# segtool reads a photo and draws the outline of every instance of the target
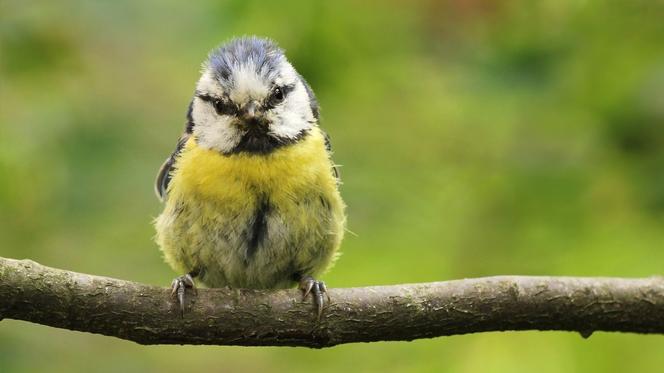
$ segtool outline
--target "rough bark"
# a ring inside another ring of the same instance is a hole
[[[664,334],[664,279],[660,277],[637,279],[505,276],[405,285],[328,289],[332,300],[318,321],[311,301],[303,302],[298,289],[270,291],[219,289],[199,289],[197,296],[189,293],[186,314],[182,316],[168,289],[115,279],[77,273],[45,267],[29,260],[0,259],[0,318],[12,318],[66,329],[96,333],[134,341],[141,344],[199,344],[260,346],[302,346],[319,348],[354,342],[393,341],[491,331],[526,330],[553,330],[576,331],[587,337],[594,331],[610,331]]]

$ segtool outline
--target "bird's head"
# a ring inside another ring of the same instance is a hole
[[[266,154],[279,147],[294,143],[305,136],[310,129],[317,124],[318,107],[315,97],[306,82],[287,60],[282,50],[271,40],[254,37],[241,37],[233,40],[211,51],[202,69],[202,75],[197,84],[196,91],[189,109],[187,131],[193,135],[199,146],[228,154],[245,152],[249,153]]]

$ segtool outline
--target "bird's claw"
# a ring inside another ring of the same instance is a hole
[[[299,288],[303,293],[303,302],[307,297],[310,293],[313,298],[313,302],[317,309],[317,319],[320,320],[325,302],[325,297],[327,298],[327,302],[330,304],[331,300],[324,282],[316,280],[309,276],[306,276],[300,280]]]
[[[196,295],[197,292],[193,278],[190,273],[176,278],[172,281],[171,288],[171,296],[175,298],[179,304],[182,316],[184,316],[185,308],[185,300],[186,288],[191,288]]]

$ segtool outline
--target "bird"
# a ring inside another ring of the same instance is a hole
[[[164,205],[163,212],[155,219],[156,241],[166,261],[179,275],[171,284],[172,293],[184,317],[187,288],[195,293],[198,284],[214,288],[282,289],[298,286],[305,301],[310,294],[319,319],[325,304],[330,302],[325,283],[317,279],[337,260],[346,224],[345,204],[340,195],[339,169],[333,161],[329,136],[319,127],[320,111],[318,102],[311,87],[287,59],[282,49],[271,39],[253,36],[245,36],[232,39],[211,51],[204,63],[187,111],[185,128],[172,153],[161,166],[155,182],[156,193]]]

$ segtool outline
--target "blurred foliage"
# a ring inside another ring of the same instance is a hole
[[[209,49],[235,35],[254,34],[272,37],[285,48],[290,59],[313,86],[322,104],[323,125],[332,136],[336,161],[343,166],[343,194],[349,206],[349,230],[340,262],[325,278],[330,286],[359,286],[506,274],[616,276],[662,275],[664,253],[664,4],[660,1],[561,0],[525,1],[466,0],[372,1],[205,1],[192,3],[171,1],[34,1],[0,0],[0,256],[32,259],[50,266],[164,285],[175,275],[163,262],[152,238],[151,220],[161,209],[151,189],[157,168],[176,143],[201,62]],[[339,371],[348,367],[358,370],[497,372],[587,372],[658,371],[664,362],[662,337],[597,333],[587,341],[572,333],[494,333],[400,343],[355,344],[322,351],[280,348],[187,347],[142,347],[125,341],[6,320],[0,323],[0,371],[253,371]]]

